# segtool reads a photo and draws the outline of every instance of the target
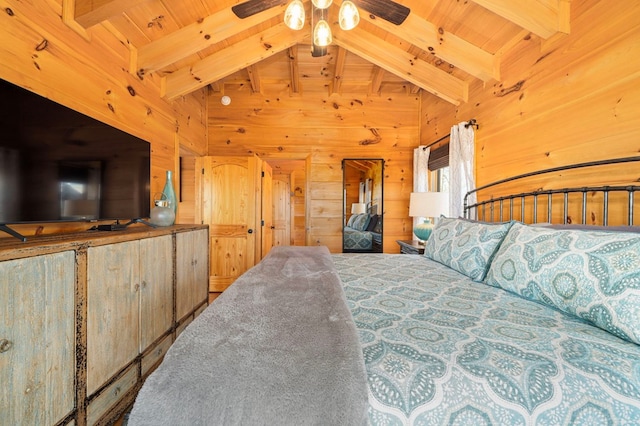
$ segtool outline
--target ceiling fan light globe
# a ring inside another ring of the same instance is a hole
[[[313,34],[313,41],[315,45],[322,47],[330,45],[332,42],[332,35],[331,30],[326,20],[322,19],[317,22],[317,23],[314,29]]]
[[[333,0],[312,0],[312,4],[317,8],[321,9],[325,9],[327,8],[331,5]]]
[[[354,28],[358,25],[360,19],[358,10],[352,1],[347,0],[342,3],[340,8],[339,15],[339,22],[341,30],[350,30]]]
[[[304,27],[305,19],[305,13],[304,6],[301,0],[293,0],[287,7],[285,11],[284,20],[286,26],[293,30],[299,30]]]

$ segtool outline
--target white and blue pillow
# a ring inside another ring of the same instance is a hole
[[[356,214],[354,219],[350,226],[352,228],[359,231],[364,231],[367,227],[370,219],[370,215],[367,213],[363,213],[361,214]]]
[[[467,276],[476,281],[482,281],[485,277],[491,261],[498,248],[505,237],[513,222],[499,223],[488,223],[478,222],[461,219],[441,217],[437,222],[433,231],[425,245],[424,255],[429,258],[445,265]]]
[[[586,320],[624,339],[640,344],[640,234],[576,230],[562,230],[528,226],[516,223],[512,227],[495,255],[485,280],[487,284],[505,289],[525,297],[557,308],[567,313]]]

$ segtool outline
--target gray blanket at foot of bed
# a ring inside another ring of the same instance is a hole
[[[366,423],[367,395],[366,374],[357,332],[347,305],[341,283],[334,269],[330,254],[325,247],[277,247],[265,259],[238,279],[182,333],[167,353],[162,364],[146,381],[138,396],[129,418],[129,425],[284,425],[356,425]]]

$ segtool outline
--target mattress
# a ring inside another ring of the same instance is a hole
[[[369,398],[368,418],[371,425],[386,425],[477,425],[640,424],[640,346],[621,339],[584,321],[498,288],[475,282],[449,268],[422,256],[383,254],[333,254],[333,260],[344,287],[348,305],[357,328],[366,366]]]

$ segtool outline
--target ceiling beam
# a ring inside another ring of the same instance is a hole
[[[371,87],[371,93],[376,94],[380,94],[383,78],[385,71],[384,69],[376,65],[374,65],[372,80]]]
[[[484,7],[492,12],[545,39],[550,37],[558,32],[569,33],[570,29],[570,0],[471,0]]]
[[[297,46],[293,46],[288,49],[289,60],[290,76],[291,83],[290,90],[292,94],[300,92],[300,79],[298,58],[297,54],[298,50]]]
[[[252,64],[246,68],[248,74],[251,87],[252,93],[261,93],[261,83],[259,71],[257,64]]]
[[[168,99],[174,99],[199,89],[211,83],[247,67],[303,41],[309,35],[307,31],[291,31],[283,22],[262,32],[247,38],[242,41],[230,46],[203,59],[190,66],[182,68],[162,78],[162,96]]]
[[[239,19],[230,8],[226,8],[197,22],[191,24],[171,33],[132,52],[130,68],[131,73],[141,75],[155,71],[228,38],[270,19],[284,12],[286,5],[272,7],[266,11],[244,19]]]
[[[147,2],[151,0],[74,0],[74,18],[83,28],[87,29],[99,23],[107,20],[114,16],[118,15],[131,8],[140,4]]]
[[[453,76],[424,61],[419,59],[400,48],[384,41],[357,27],[347,32],[334,28],[334,43],[380,67],[453,104],[457,105],[468,100],[468,83]]]
[[[385,30],[427,52],[486,82],[494,79],[500,81],[500,58],[482,49],[451,33],[445,31],[414,13],[410,13],[402,24],[397,26],[385,20],[363,12],[361,19],[369,22],[379,28]]]
[[[346,56],[347,52],[343,47],[338,47],[337,56],[336,56],[332,88],[331,90],[332,94],[339,94],[341,90],[342,82],[344,77],[344,73],[346,61]]]

